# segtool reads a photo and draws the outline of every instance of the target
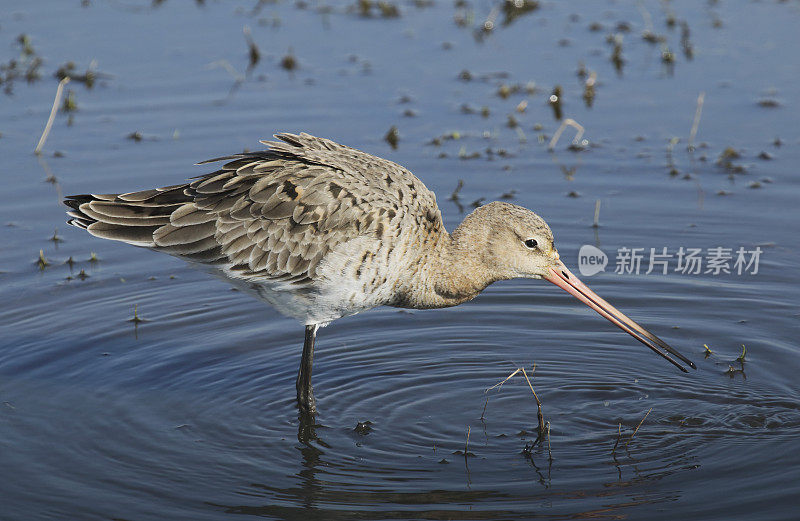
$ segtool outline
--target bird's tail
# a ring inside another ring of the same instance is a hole
[[[210,262],[220,257],[219,244],[214,237],[215,227],[210,215],[200,212],[192,202],[189,185],[183,184],[143,191],[120,194],[89,194],[68,196],[63,202],[70,208],[68,224],[84,229],[94,236],[158,250],[174,255],[203,262]]]

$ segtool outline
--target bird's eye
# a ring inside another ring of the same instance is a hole
[[[524,241],[525,246],[530,249],[535,249],[538,245],[538,243],[536,239],[531,238]]]

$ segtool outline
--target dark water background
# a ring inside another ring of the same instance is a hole
[[[795,1],[545,2],[529,12],[505,11],[502,2],[401,2],[398,17],[366,16],[339,2],[92,1],[4,2],[0,10],[0,63],[16,60],[23,73],[40,56],[39,81],[17,78],[0,98],[0,519],[559,519],[576,517],[650,519],[794,519],[800,502],[800,439],[798,255],[800,48],[800,5]],[[606,271],[586,280],[592,288],[694,359],[699,369],[685,376],[553,286],[533,280],[496,283],[475,301],[453,309],[417,312],[380,309],[338,321],[319,335],[314,379],[319,409],[316,429],[300,429],[293,397],[303,327],[173,258],[94,238],[65,226],[61,194],[118,192],[168,185],[208,171],[191,163],[248,148],[277,131],[309,131],[407,165],[437,194],[449,230],[464,217],[450,195],[461,178],[460,204],[507,195],[548,219],[565,262],[575,268],[580,245],[595,244],[613,258]],[[658,275],[614,274],[613,256],[620,247],[713,248],[763,248],[757,275],[678,274]],[[91,90],[74,79],[70,85],[78,110],[58,115],[41,158],[32,153],[50,110],[57,82],[51,75],[69,60],[81,75],[94,59],[98,78]],[[517,368],[535,363],[534,383],[551,426],[550,442],[522,450],[535,439],[536,409],[525,380],[515,377],[499,391],[483,392]],[[547,100],[556,84],[562,88],[562,111],[585,127],[586,149],[569,151],[570,129],[550,154],[545,146],[559,125]],[[598,75],[591,109],[582,98],[585,80],[576,75],[580,63]],[[699,92],[706,92],[694,153],[686,150]],[[244,26],[249,26],[261,57],[249,73]],[[622,37],[622,72],[612,63],[614,33]],[[400,130],[396,151],[383,138],[393,124]],[[725,167],[716,161],[728,146],[740,153]],[[681,43],[681,20],[688,24],[691,60]],[[600,229],[591,228],[596,200],[601,200]],[[34,53],[25,56],[18,35],[27,34]],[[287,72],[280,63],[291,52],[298,68]],[[663,43],[642,39],[645,29],[665,38]],[[468,428],[470,459],[461,456]],[[144,323],[130,323],[135,305]],[[40,248],[50,265],[36,266]],[[224,59],[242,81],[217,64]],[[497,93],[503,84],[513,92],[505,99]],[[620,424],[623,440],[612,454]],[[650,408],[634,439],[625,444]],[[353,429],[370,420],[368,432]]]

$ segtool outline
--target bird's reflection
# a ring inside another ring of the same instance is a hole
[[[324,465],[322,458],[324,454],[323,448],[331,448],[317,435],[317,428],[321,426],[317,423],[316,414],[298,407],[298,422],[297,439],[299,443],[298,449],[301,456],[301,467],[297,474],[303,492],[299,498],[307,509],[315,508],[320,496],[324,491],[323,485],[317,477],[318,469]]]
[[[608,464],[616,469],[611,479],[568,491],[553,492],[553,460],[548,459],[547,469],[536,464],[533,459],[532,446],[522,453],[535,472],[532,483],[536,483],[538,489],[511,493],[507,490],[490,490],[473,487],[468,473],[467,486],[444,466],[435,483],[420,483],[421,489],[399,491],[390,484],[386,487],[371,480],[357,487],[332,479],[331,469],[338,470],[333,475],[344,476],[357,469],[338,458],[337,450],[319,436],[327,428],[319,423],[315,414],[298,411],[297,437],[298,471],[283,485],[270,481],[249,484],[245,496],[260,499],[254,504],[227,505],[209,502],[208,505],[230,513],[286,519],[337,519],[343,508],[353,514],[364,508],[377,517],[388,518],[407,517],[409,505],[430,505],[430,511],[415,510],[416,515],[440,517],[442,504],[480,504],[487,508],[483,514],[506,519],[526,519],[530,512],[507,508],[508,500],[515,497],[522,502],[557,501],[575,517],[621,518],[633,507],[677,500],[681,495],[681,490],[642,491],[641,487],[671,475],[699,467],[691,464],[691,456],[674,457],[636,458],[626,445],[616,452],[609,451]],[[447,509],[449,519],[475,519],[474,512]],[[631,500],[632,491],[637,491],[636,500]],[[538,455],[547,457],[541,446]],[[393,471],[386,467],[381,473]],[[494,502],[499,508],[491,509]]]

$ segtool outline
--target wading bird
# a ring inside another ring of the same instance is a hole
[[[263,141],[268,150],[243,153],[207,161],[227,161],[220,169],[184,184],[130,193],[77,195],[66,198],[70,224],[87,230],[92,235],[164,252],[207,267],[229,281],[255,294],[284,314],[305,323],[305,340],[296,386],[300,411],[316,411],[311,380],[315,339],[318,328],[338,318],[382,305],[419,309],[451,307],[470,300],[495,281],[517,278],[544,279],[561,287],[683,371],[687,371],[675,358],[694,368],[693,363],[594,293],[572,274],[559,258],[552,232],[544,220],[530,210],[505,202],[492,202],[476,209],[450,234],[445,230],[435,196],[418,178],[400,165],[322,138],[284,133],[275,136],[281,141]]]

